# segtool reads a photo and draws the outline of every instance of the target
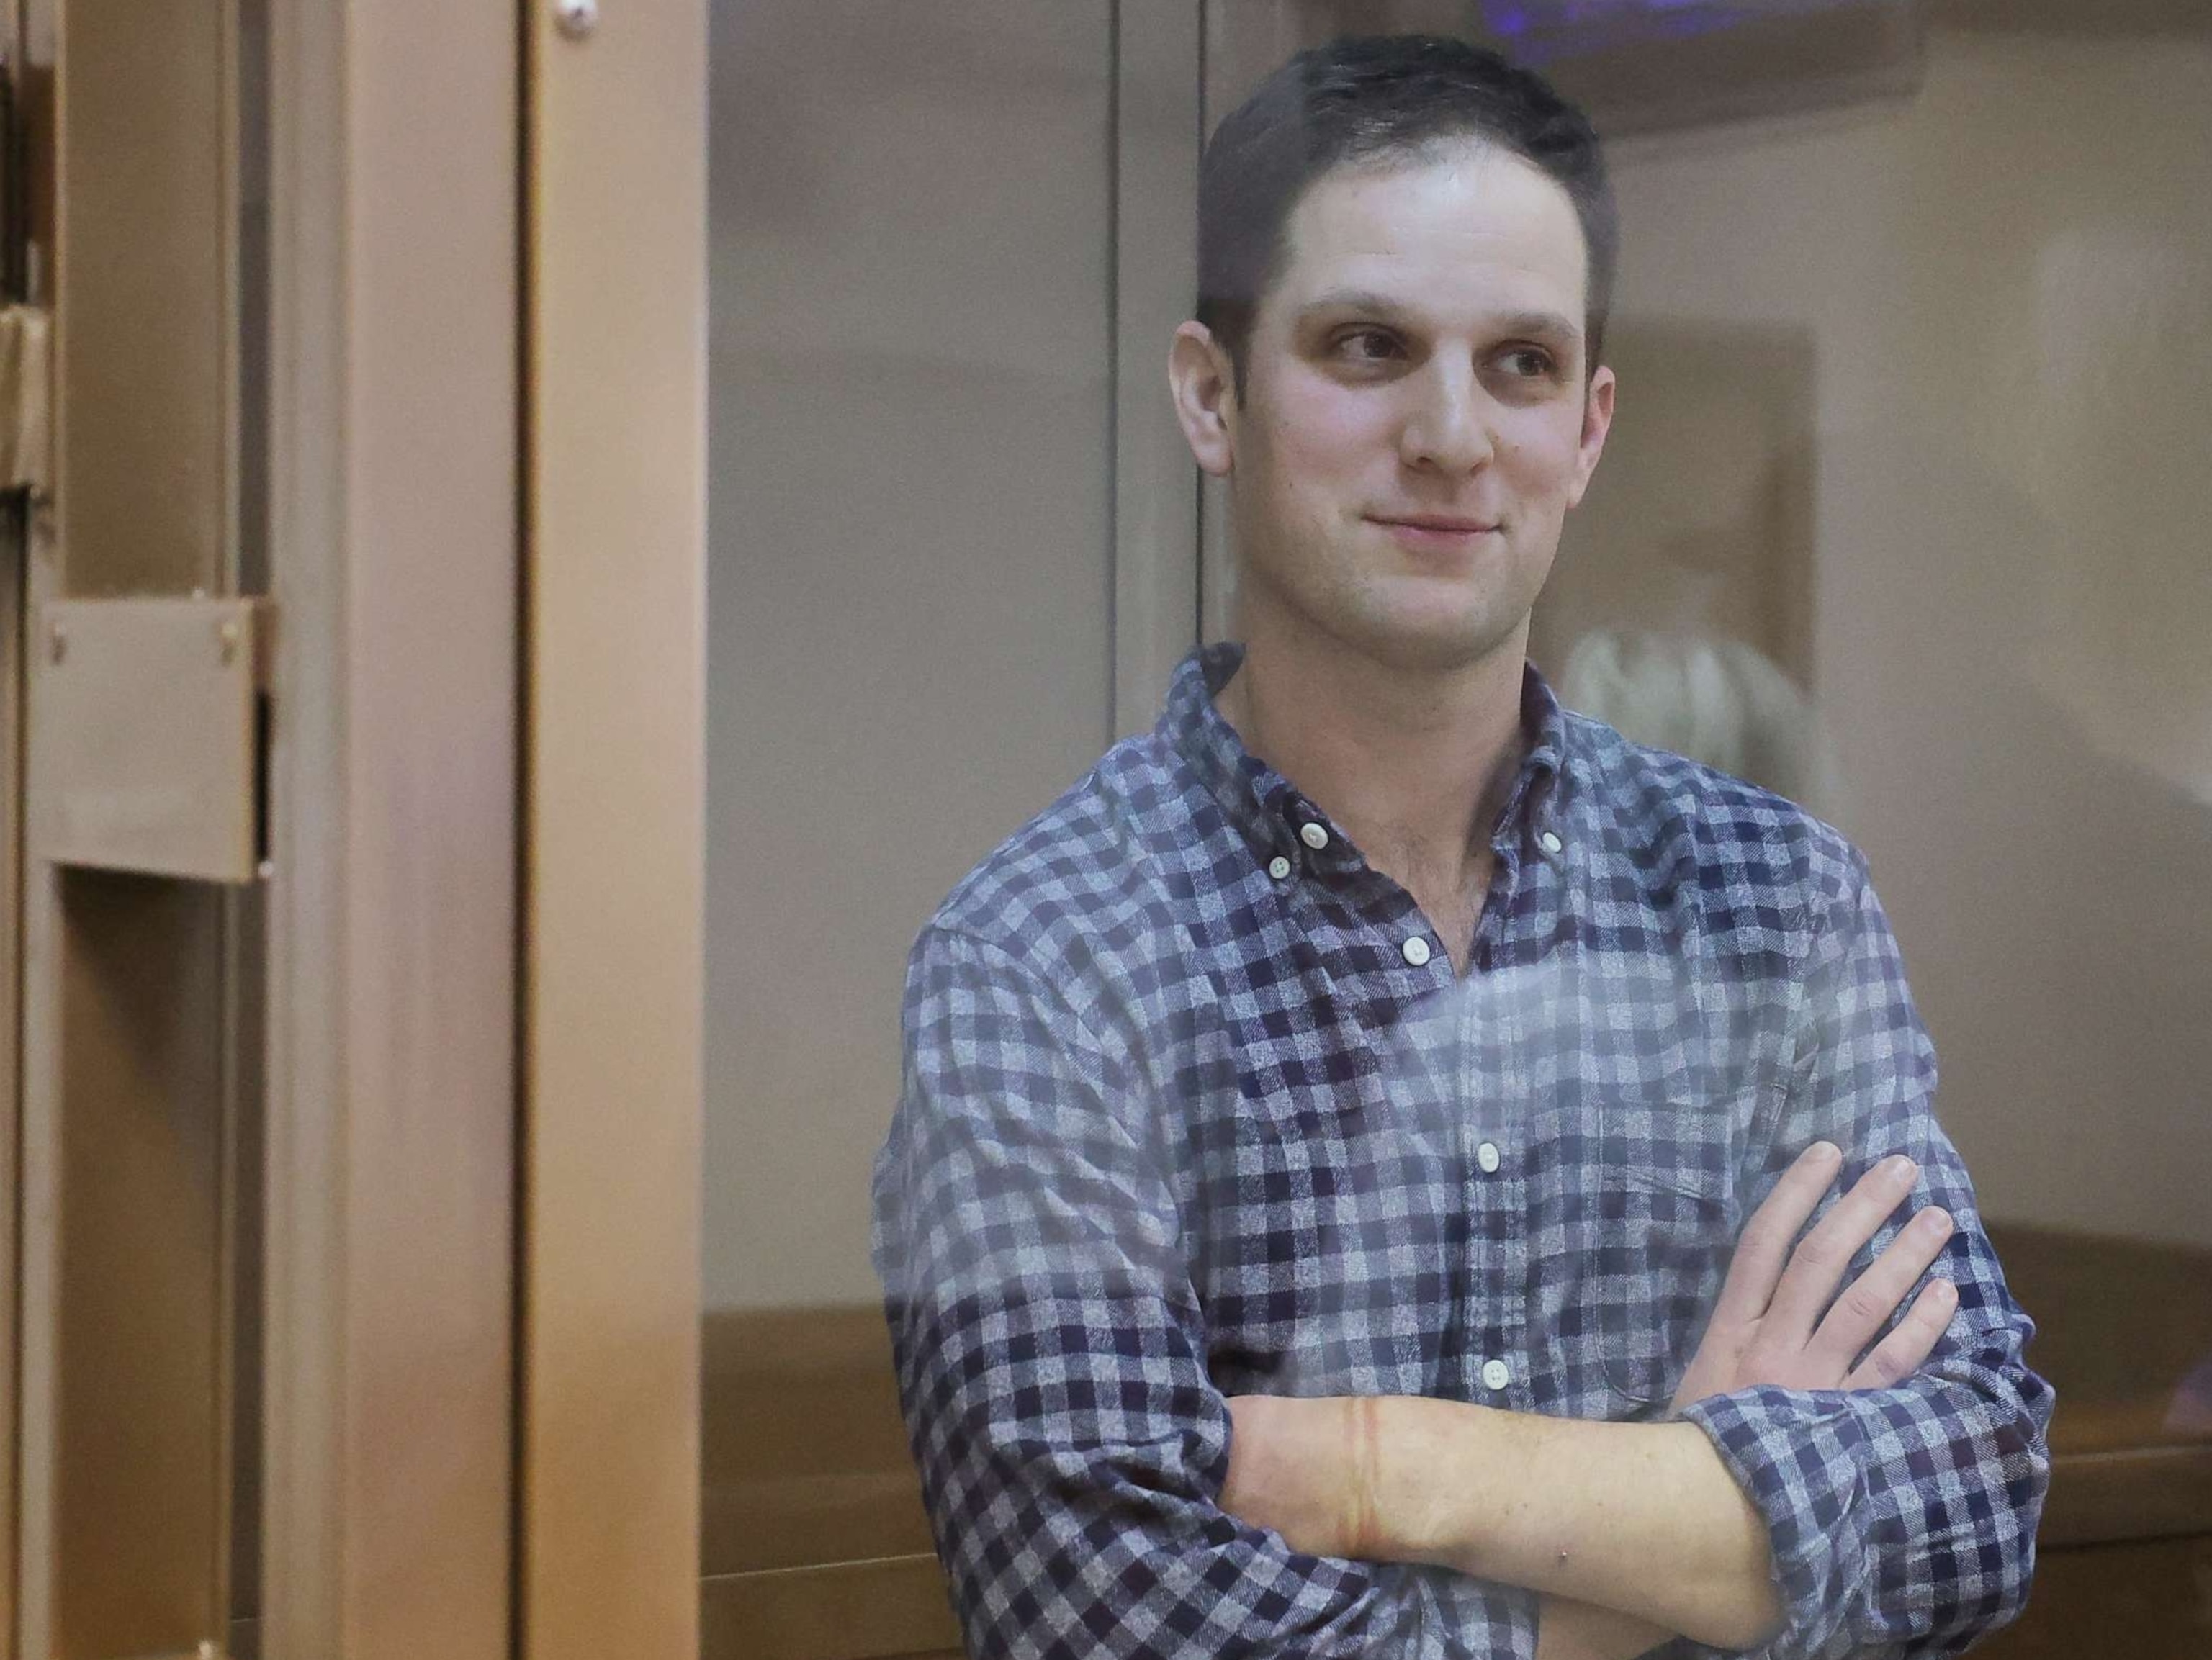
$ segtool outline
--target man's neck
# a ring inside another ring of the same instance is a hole
[[[1346,833],[1376,867],[1420,896],[1474,890],[1486,877],[1489,838],[1524,755],[1521,702],[1527,624],[1480,661],[1444,671],[1395,668],[1365,657],[1270,607],[1253,604],[1243,617],[1244,662],[1217,702],[1249,749],[1290,780]]]

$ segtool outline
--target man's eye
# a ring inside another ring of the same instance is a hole
[[[1555,373],[1555,361],[1550,354],[1540,348],[1530,347],[1514,348],[1504,355],[1502,361],[1510,373],[1526,378],[1545,378]]]
[[[1386,361],[1399,354],[1399,346],[1395,337],[1385,330],[1370,328],[1346,331],[1336,338],[1336,350],[1342,355],[1361,361]]]

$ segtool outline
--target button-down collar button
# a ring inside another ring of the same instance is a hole
[[[1268,873],[1272,878],[1279,881],[1287,879],[1291,874],[1292,867],[1289,859],[1281,856],[1277,856],[1271,860],[1267,867]]]
[[[1402,950],[1405,960],[1416,968],[1426,966],[1430,962],[1432,954],[1431,946],[1425,937],[1417,935],[1409,937],[1403,942]]]
[[[1499,1150],[1494,1143],[1485,1142],[1477,1148],[1477,1160],[1482,1172],[1486,1173],[1495,1173],[1501,1166],[1501,1155]]]
[[[1325,849],[1328,843],[1328,833],[1322,826],[1315,822],[1308,822],[1301,827],[1298,833],[1300,839],[1307,847],[1317,851]]]
[[[1493,1391],[1505,1390],[1510,1380],[1510,1369],[1503,1360],[1492,1359],[1483,1364],[1481,1377],[1485,1386]]]
[[[1540,844],[1546,853],[1555,855],[1562,851],[1563,843],[1559,836],[1552,831],[1547,830],[1539,837]]]

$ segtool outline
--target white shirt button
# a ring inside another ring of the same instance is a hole
[[[1267,867],[1268,874],[1276,881],[1285,880],[1290,875],[1291,869],[1290,859],[1278,855],[1271,860]]]
[[[1431,948],[1426,939],[1418,935],[1410,937],[1404,942],[1402,951],[1406,960],[1416,968],[1426,966],[1431,959]]]
[[[1486,1141],[1477,1148],[1477,1159],[1480,1170],[1486,1173],[1495,1173],[1501,1166],[1501,1154],[1496,1145]]]
[[[1481,1373],[1482,1380],[1486,1387],[1494,1391],[1505,1390],[1510,1379],[1510,1371],[1505,1362],[1493,1358],[1484,1364]]]
[[[1563,842],[1555,833],[1547,830],[1540,837],[1540,844],[1547,853],[1556,855],[1562,851]]]
[[[1318,823],[1308,822],[1301,827],[1298,833],[1304,845],[1310,849],[1319,851],[1325,849],[1328,842],[1328,836],[1325,828]]]

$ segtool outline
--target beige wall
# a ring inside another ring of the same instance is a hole
[[[1625,143],[1614,154],[1625,218],[1623,330],[1810,336],[1813,530],[1809,676],[1834,747],[1838,783],[1829,812],[1868,851],[1945,1065],[1942,1112],[1993,1215],[2212,1243],[2212,568],[2206,530],[2212,511],[2212,39],[2110,39],[1936,32],[1924,91],[1911,102]],[[1701,389],[1681,381],[1622,385],[1622,426],[1691,419]]]
[[[866,1257],[869,1168],[897,1094],[902,973],[913,936],[959,875],[1085,770],[1110,740],[1112,723],[1110,44],[1108,6],[980,0],[780,0],[714,9],[705,1299],[709,1308],[872,1300],[879,1293]]]

